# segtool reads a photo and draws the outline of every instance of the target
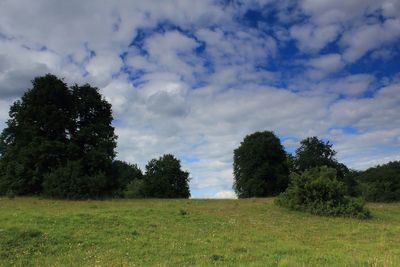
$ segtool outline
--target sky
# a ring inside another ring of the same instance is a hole
[[[100,1],[0,0],[0,130],[4,128],[10,104],[31,87],[31,80],[37,76],[51,73],[64,78],[69,85],[89,83],[97,88],[113,106],[114,126],[118,137],[117,158],[138,165],[143,169],[149,160],[170,152],[180,159],[184,169],[190,172],[192,197],[234,198],[232,166],[233,151],[247,135],[257,131],[274,131],[288,152],[293,153],[303,138],[317,136],[334,144],[338,160],[352,168],[361,170],[400,158],[400,0],[326,0],[280,1],[260,0],[238,1],[218,0]]]

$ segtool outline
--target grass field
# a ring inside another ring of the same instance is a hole
[[[19,198],[13,199],[1,198],[0,203],[0,265],[35,266],[222,266],[314,266],[318,265],[347,266],[400,266],[400,204],[369,204],[374,219],[363,221],[355,219],[318,217],[302,213],[289,211],[275,206],[272,199],[222,200],[121,200],[99,201],[65,201],[43,200],[32,198]]]

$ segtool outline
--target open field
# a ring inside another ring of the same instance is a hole
[[[206,266],[214,265],[225,266],[313,266],[317,265],[350,266],[400,266],[400,204],[368,204],[374,219],[364,221],[353,219],[318,217],[302,213],[289,211],[275,206],[272,199],[220,200],[121,200],[99,201],[66,201],[44,200],[33,198],[19,198],[13,199],[1,198],[0,203],[0,266],[12,265],[25,266],[35,265],[46,266],[62,265],[67,266]]]

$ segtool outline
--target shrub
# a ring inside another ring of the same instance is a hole
[[[127,190],[127,186],[135,180],[144,178],[142,172],[139,167],[135,164],[130,164],[126,162],[118,160],[113,161],[113,175],[115,184],[114,195],[114,196],[119,197],[123,196],[124,195],[126,190]]]
[[[125,191],[124,192],[124,197],[127,198],[143,198],[145,197],[144,188],[144,181],[141,179],[135,179],[129,183]]]
[[[324,166],[311,169],[300,174],[292,173],[290,177],[291,179],[288,189],[277,198],[276,203],[281,206],[294,210],[303,211],[318,215],[329,216],[340,216],[362,218],[367,218],[371,216],[368,210],[364,208],[364,204],[361,200],[352,198],[345,196],[346,188],[344,184],[337,180],[336,171],[335,169]]]
[[[65,167],[61,167],[45,175],[43,185],[43,195],[50,197],[72,199],[77,199],[98,198],[107,194],[107,190],[109,190],[108,182],[109,178],[102,173],[99,173],[89,176],[83,174],[82,165],[80,161],[69,161]]]
[[[8,199],[14,199],[16,195],[14,191],[10,190],[8,191],[7,191],[6,195]]]

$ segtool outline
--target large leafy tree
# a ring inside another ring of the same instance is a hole
[[[44,174],[64,164],[68,159],[68,146],[70,141],[71,135],[74,131],[74,113],[73,98],[69,90],[64,82],[51,74],[33,79],[33,87],[23,95],[22,99],[17,101],[11,106],[7,126],[2,132],[1,137],[0,186],[0,192],[8,191],[13,191],[17,194],[36,194],[42,192],[42,182]]]
[[[351,195],[356,195],[356,183],[353,176],[350,171],[345,164],[339,162],[336,158],[336,152],[333,148],[333,145],[329,141],[325,142],[326,141],[321,140],[314,136],[306,138],[301,141],[300,146],[297,150],[292,162],[293,162],[292,171],[303,172],[310,169],[317,167],[327,166],[336,170],[338,179],[345,183],[347,189],[347,193]]]
[[[152,159],[146,166],[146,172],[144,176],[143,187],[143,192],[145,197],[164,198],[190,198],[189,181],[189,173],[185,171],[181,170],[181,166],[180,161],[170,154],[167,154],[157,159]]]
[[[275,136],[273,132],[266,131],[264,132],[257,132],[245,137],[243,141],[238,148],[234,150],[234,161],[233,165],[234,171],[234,189],[239,198],[273,196],[285,190],[288,184],[288,178],[289,172],[286,159],[286,155],[279,139]]]
[[[114,150],[116,146],[116,137],[114,133],[114,129],[111,124],[113,119],[111,105],[101,95],[96,88],[87,84],[82,86],[72,86],[72,95],[74,100],[75,114],[75,130],[71,138],[71,142],[73,145],[72,151],[74,160],[80,160],[82,165],[83,175],[88,176],[92,176],[102,174],[98,177],[112,177],[112,163],[115,156]],[[98,194],[110,193],[118,186],[115,179],[105,179],[103,187],[100,191],[106,191]]]
[[[66,84],[54,75],[49,74],[42,77],[38,77],[33,80],[33,87],[19,100],[14,103],[10,110],[10,117],[5,128],[1,134],[0,147],[1,158],[0,163],[0,193],[11,191],[17,194],[38,194],[43,193],[58,197],[86,197],[99,196],[109,192],[113,187],[114,182],[110,173],[112,161],[115,155],[114,150],[116,145],[114,131],[111,125],[112,119],[111,105],[102,98],[97,89],[87,85],[68,88]],[[56,171],[60,175],[50,175]]]

